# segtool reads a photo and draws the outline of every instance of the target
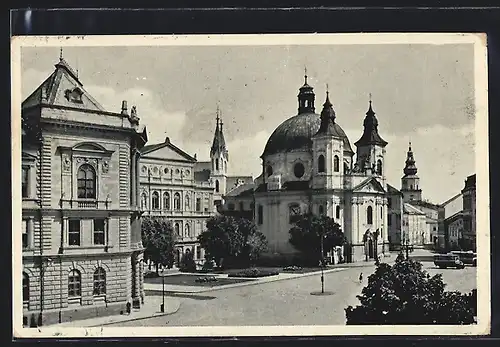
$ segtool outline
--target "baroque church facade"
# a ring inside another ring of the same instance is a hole
[[[39,325],[61,322],[98,315],[118,314],[130,308],[140,308],[144,301],[143,273],[144,267],[140,225],[139,184],[137,177],[140,150],[147,141],[146,128],[140,125],[136,107],[129,109],[125,100],[120,113],[107,111],[85,90],[77,74],[63,57],[62,53],[53,73],[29,96],[24,100],[21,107],[22,129],[22,267],[22,291],[24,324]]]
[[[347,239],[344,256],[347,261],[367,260],[388,252],[387,205],[385,167],[386,142],[378,133],[378,121],[372,106],[371,100],[363,123],[364,129],[353,150],[349,139],[337,121],[337,116],[329,97],[328,91],[320,114],[316,113],[314,88],[309,85],[305,75],[305,82],[298,93],[298,113],[278,126],[268,140],[262,155],[262,173],[255,181],[253,192],[255,211],[255,221],[269,242],[269,252],[275,254],[290,254],[296,252],[289,242],[289,231],[298,216],[305,213],[323,214],[333,218],[340,224]]]

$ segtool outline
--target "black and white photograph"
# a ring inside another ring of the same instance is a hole
[[[13,325],[15,337],[136,336],[409,335],[488,334],[490,327],[490,257],[487,74],[485,35],[481,34],[361,34],[26,37],[12,39],[12,183]]]

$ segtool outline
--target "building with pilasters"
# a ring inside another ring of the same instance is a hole
[[[23,266],[22,279],[23,314],[25,324],[48,324],[124,312],[128,306],[139,308],[144,301],[143,278],[143,249],[141,240],[138,173],[139,151],[147,141],[146,129],[139,125],[139,118],[135,106],[128,110],[126,100],[117,112],[107,111],[85,90],[77,74],[64,59],[62,53],[54,71],[22,104],[22,231],[22,254]]]

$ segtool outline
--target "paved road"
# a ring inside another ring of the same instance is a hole
[[[374,267],[370,266],[366,268],[349,268],[341,271],[325,274],[325,289],[335,293],[330,296],[315,296],[310,294],[321,289],[320,276],[313,276],[216,291],[201,294],[198,299],[182,297],[179,311],[172,315],[116,324],[112,326],[226,326],[255,325],[345,325],[345,319],[344,308],[350,305],[355,305],[359,303],[356,297],[367,282],[367,276],[374,271]],[[443,273],[443,280],[449,284],[446,289],[451,290],[469,291],[476,286],[475,271],[473,267],[462,270],[448,269],[444,270],[436,269],[428,262],[425,266],[430,273]],[[364,283],[360,284],[357,280],[361,271],[364,275]]]

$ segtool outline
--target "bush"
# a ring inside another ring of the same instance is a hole
[[[291,272],[296,271],[301,271],[302,269],[302,267],[293,265],[292,266],[288,266],[283,268],[283,271]]]
[[[195,280],[195,282],[200,283],[204,283],[217,282],[217,278],[214,276],[204,276],[202,277],[197,277]]]
[[[270,276],[279,275],[279,271],[263,270],[256,268],[250,268],[230,274],[229,273],[228,277],[234,277],[253,278],[257,278]]]
[[[187,252],[185,253],[184,253],[181,259],[180,266],[180,271],[185,272],[196,272],[197,269],[195,260],[194,260],[192,252]]]

